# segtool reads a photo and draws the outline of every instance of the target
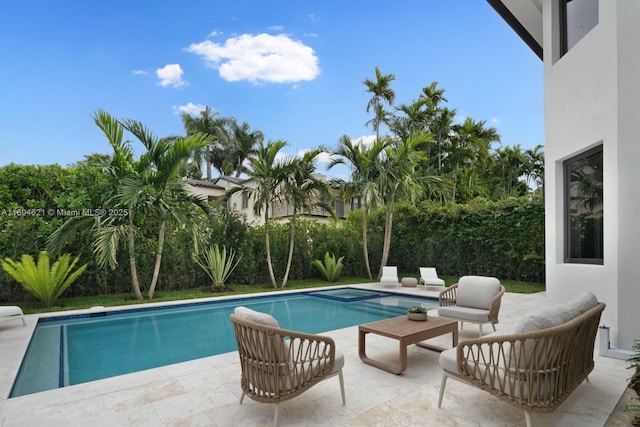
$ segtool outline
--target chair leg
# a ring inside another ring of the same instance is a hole
[[[276,427],[278,422],[279,408],[279,403],[277,403],[275,404],[274,419],[273,426]]]
[[[447,377],[448,377],[446,373],[443,370],[443,374],[442,376],[440,389],[438,403],[438,408],[441,408],[442,399],[443,399],[444,390],[446,385]]]
[[[495,323],[491,323],[492,327],[494,331],[495,333],[496,331]]]
[[[482,325],[480,322],[479,327],[479,335],[481,338],[483,334],[482,329]]]
[[[342,370],[340,370],[339,375],[339,379],[341,391],[343,406],[347,405],[346,404],[345,392],[344,385],[343,373]]]
[[[525,415],[526,427],[532,427],[531,416],[530,412],[526,411],[524,411]]]
[[[464,322],[462,321],[460,321],[460,329],[462,330],[464,326]]]
[[[244,399],[246,393],[244,391],[241,396],[240,401],[239,403],[241,404],[243,403],[243,399]]]

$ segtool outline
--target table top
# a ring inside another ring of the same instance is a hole
[[[363,332],[371,332],[385,336],[402,338],[414,334],[442,327],[447,328],[449,327],[457,329],[457,320],[448,319],[437,317],[429,317],[427,321],[417,321],[409,320],[406,315],[361,325],[359,326],[359,330]]]

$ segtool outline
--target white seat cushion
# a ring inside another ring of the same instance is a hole
[[[489,316],[488,318],[489,310],[468,307],[451,306],[438,307],[438,316],[451,317],[464,321],[483,322],[489,322]]]
[[[344,355],[342,352],[336,351],[335,354],[335,359],[334,366],[331,372],[332,374],[338,372],[343,369],[345,361]]]
[[[447,349],[441,352],[439,358],[439,363],[443,370],[448,371],[454,373],[458,373],[457,362],[457,348],[455,347],[453,348]]]

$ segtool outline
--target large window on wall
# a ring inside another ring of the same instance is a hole
[[[603,150],[601,145],[564,162],[565,197],[565,216],[566,220],[565,233],[565,262],[570,263],[597,264],[603,264]]]
[[[562,54],[566,53],[570,49],[590,31],[598,24],[599,18],[599,0],[560,0],[560,11],[562,30],[562,35],[561,39],[562,47]]]

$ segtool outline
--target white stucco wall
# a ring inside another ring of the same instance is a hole
[[[621,347],[630,348],[634,339],[640,339],[640,254],[640,51],[638,44],[640,37],[640,3],[636,0],[619,0],[617,10],[618,28],[618,42],[617,46],[618,62],[618,124],[617,179],[619,204],[618,217],[618,261],[619,269],[618,280],[619,342]]]
[[[611,327],[611,345],[629,349],[640,333],[636,312],[640,301],[640,261],[637,257],[640,227],[634,217],[640,202],[637,180],[640,175],[640,117],[632,117],[638,115],[640,103],[640,63],[634,41],[640,40],[640,28],[637,24],[640,11],[640,3],[635,0],[600,0],[599,24],[560,59],[558,45],[557,0],[545,0],[543,5],[545,94],[546,222],[546,287],[550,303],[561,303],[585,290],[593,292],[599,299],[607,304],[601,323]],[[569,264],[564,263],[564,216],[563,161],[598,144],[603,144],[604,196],[604,265]]]

